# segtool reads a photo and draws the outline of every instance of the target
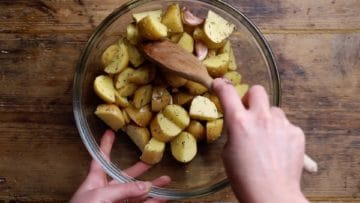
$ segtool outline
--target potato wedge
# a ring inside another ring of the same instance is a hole
[[[159,21],[161,21],[162,10],[159,9],[159,10],[148,11],[137,13],[132,14],[132,16],[136,23],[138,23],[144,18],[148,16],[152,16],[155,19]]]
[[[138,86],[132,83],[127,83],[126,85],[118,90],[117,91],[120,95],[120,96],[124,97],[128,97],[133,95],[138,88]]]
[[[188,126],[190,122],[190,118],[188,112],[182,107],[179,105],[174,104],[170,105],[167,105],[164,109],[162,113],[163,113],[163,115],[174,123],[179,127],[182,129],[184,129]]]
[[[141,37],[138,30],[137,26],[133,24],[129,24],[127,27],[126,34],[126,38],[130,43],[134,45],[138,44],[141,40]]]
[[[130,123],[131,121],[130,117],[129,116],[125,110],[122,110],[123,117],[126,125]]]
[[[210,10],[209,9],[204,25],[204,31],[207,37],[214,43],[220,43],[229,37],[234,30],[235,29],[235,25],[229,22],[214,12]]]
[[[138,29],[141,36],[149,40],[159,40],[163,38],[167,37],[167,27],[155,18],[151,16],[147,16],[141,20],[140,21],[138,24]]]
[[[194,97],[194,95],[187,93],[182,92],[178,92],[173,95],[173,100],[174,104],[183,105],[189,103]]]
[[[218,139],[220,138],[223,127],[223,119],[215,119],[217,120],[209,121],[207,122],[206,127],[206,133],[207,143],[212,143]]]
[[[179,43],[178,42],[182,36],[182,33],[179,33],[171,35],[170,40],[171,41],[175,43]]]
[[[119,73],[114,76],[115,87],[116,89],[120,89],[125,86],[129,83],[128,79],[130,75],[134,72],[134,69],[133,69],[129,67],[123,70],[123,71]]]
[[[116,131],[121,128],[125,125],[125,123],[122,112],[116,105],[112,104],[100,104],[102,105],[98,105],[95,111],[95,115],[96,115],[105,123],[111,128],[115,131]]]
[[[126,41],[126,45],[128,50],[129,56],[129,60],[130,62],[135,68],[140,66],[145,60],[145,59],[138,49],[133,45],[130,42]]]
[[[167,118],[161,113],[162,112],[158,113],[152,121],[150,125],[150,128],[152,136],[160,141],[165,142],[171,141],[173,139],[182,131],[182,129],[169,119]]]
[[[115,91],[115,104],[119,106],[120,107],[124,108],[130,106],[130,104],[127,98],[127,97],[122,96],[118,91]]]
[[[180,8],[178,4],[171,4],[167,9],[162,17],[162,18],[161,22],[167,27],[169,32],[174,33],[180,33],[184,31],[181,17],[181,13]]]
[[[235,88],[240,98],[241,98],[245,95],[249,88],[249,85],[247,84],[238,84],[240,85],[235,85]]]
[[[148,105],[138,109],[131,105],[132,106],[127,107],[125,110],[133,122],[134,121],[138,126],[142,127],[146,127],[150,122],[152,118],[152,113],[150,110],[150,106]]]
[[[194,41],[193,39],[188,33],[184,32],[179,40],[177,44],[185,50],[190,53],[193,53],[194,49]]]
[[[203,96],[196,96],[192,101],[190,106],[190,110],[189,112],[190,116],[192,119],[203,120],[209,121],[214,120],[218,118],[218,112],[216,107],[214,103],[209,99]]]
[[[150,137],[150,133],[148,129],[143,127],[139,127],[135,125],[128,125],[126,128],[126,132],[127,134],[130,138],[137,146],[142,152],[149,141],[151,136]]]
[[[140,158],[143,161],[148,164],[155,164],[160,162],[163,156],[163,154],[165,150],[165,143],[157,140],[156,138],[151,138],[149,142],[145,145],[143,152]]]
[[[197,141],[201,141],[201,140],[205,139],[206,135],[205,127],[198,121],[192,119],[189,125],[186,129],[186,131],[193,135]]]
[[[97,95],[104,101],[108,103],[114,103],[115,101],[115,92],[114,85],[112,80],[109,76],[101,75],[99,76],[97,76],[94,81],[94,90],[96,94]]]
[[[112,44],[114,45],[111,45],[103,52],[102,57],[102,63],[104,66],[105,67],[111,63],[113,59],[117,54],[119,50],[119,46],[116,44]]]
[[[163,74],[165,79],[169,85],[175,88],[181,87],[181,86],[185,85],[188,80],[173,73],[164,71]]]
[[[118,45],[119,49],[117,53],[113,58],[111,62],[105,67],[104,71],[109,74],[115,74],[119,73],[125,69],[128,65],[129,61],[129,54],[127,49],[124,43],[122,42],[121,41]]]
[[[197,152],[197,144],[196,140],[193,135],[187,132],[181,132],[176,138],[172,140],[170,144],[173,157],[178,161],[183,163],[187,163],[191,161],[195,156]]]
[[[210,49],[208,52],[206,59],[207,58],[215,57],[217,55],[216,50],[217,49]]]
[[[208,91],[208,89],[204,86],[199,83],[188,80],[184,87],[188,90],[189,93],[195,95],[199,95],[204,93]]]
[[[229,55],[229,65],[228,69],[231,70],[236,70],[237,68],[237,66],[235,56],[233,50],[231,46],[231,44],[230,40],[227,40],[227,41],[223,47],[218,50],[219,54],[226,53],[230,54]]]
[[[210,93],[206,93],[202,96],[209,98],[215,105],[219,113],[223,113],[223,112],[220,100],[219,99],[216,95]]]
[[[215,78],[216,77],[220,77],[224,75],[227,72],[229,64],[229,55],[228,53],[224,53],[216,56],[210,57],[204,60],[203,63],[207,68],[209,75]]]
[[[159,86],[154,86],[153,88],[151,104],[151,109],[153,112],[157,112],[161,111],[164,107],[168,105],[172,99],[172,97],[165,87]]]
[[[226,40],[223,41],[219,43],[215,43],[210,40],[206,35],[204,31],[199,27],[197,27],[193,32],[193,36],[194,40],[200,40],[206,44],[209,49],[216,49],[220,48],[224,46],[226,42]]]
[[[133,100],[133,105],[138,109],[150,103],[152,98],[152,85],[146,85],[141,87],[135,92]]]
[[[230,81],[231,81],[234,86],[237,85],[238,85],[242,82],[241,81],[242,76],[236,71],[230,71],[224,74],[224,78],[225,78]]]
[[[139,85],[145,85],[151,82],[155,78],[156,74],[156,69],[154,66],[150,65],[144,65],[134,71],[128,78],[128,81]]]

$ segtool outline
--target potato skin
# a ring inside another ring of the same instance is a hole
[[[168,105],[172,99],[172,97],[165,87],[159,86],[154,86],[153,89],[152,95],[151,108],[153,112],[157,112],[161,111],[164,107]]]
[[[189,93],[195,95],[199,95],[204,93],[208,91],[208,89],[204,86],[199,83],[188,80],[186,84],[184,85],[186,89],[187,89]]]
[[[115,74],[119,73],[125,69],[128,65],[129,61],[129,54],[127,49],[124,43],[123,43],[121,39],[120,42],[118,45],[119,49],[112,59],[112,60],[104,69],[105,72],[109,74]]]
[[[185,31],[179,40],[177,44],[181,47],[186,51],[190,53],[193,53],[194,49],[194,39],[187,33]]]
[[[126,86],[126,84],[127,86],[129,82],[128,79],[129,77],[135,70],[132,68],[129,67],[125,69],[121,72],[115,75],[114,78],[115,88],[117,89],[121,89],[121,88]]]
[[[95,78],[93,87],[96,94],[98,96],[104,101],[108,103],[114,103],[115,101],[115,91],[112,79],[109,76],[101,75]]]
[[[210,40],[206,35],[204,31],[199,27],[195,28],[193,35],[194,40],[200,40],[206,44],[209,49],[217,49],[223,47],[226,42],[226,40],[223,41],[219,43],[215,43]]]
[[[126,128],[126,132],[127,134],[134,143],[135,144],[136,144],[138,148],[142,151],[144,150],[145,146],[149,141],[151,136],[150,137],[150,133],[148,129],[143,127],[139,127],[135,125],[128,125]]]
[[[201,141],[201,140],[205,139],[206,135],[205,127],[198,121],[192,119],[189,125],[186,130],[188,132],[194,136],[197,141]]]
[[[168,142],[175,138],[181,131],[181,127],[180,129],[177,125],[167,118],[160,112],[161,113],[158,113],[152,121],[150,125],[151,135],[160,141],[164,142]]]
[[[173,100],[174,104],[183,105],[188,104],[194,97],[194,95],[188,93],[182,92],[178,92],[173,95]]]
[[[163,154],[165,150],[165,143],[160,141],[155,138],[151,138],[149,142],[145,145],[143,152],[140,158],[143,161],[148,164],[155,164],[160,162],[163,156]]]
[[[180,33],[184,31],[181,17],[181,13],[180,8],[178,4],[173,4],[169,6],[168,7],[163,16],[161,22],[167,27],[169,32],[174,33]]]
[[[114,45],[111,45],[103,52],[102,57],[102,63],[104,66],[105,67],[111,63],[116,54],[117,54],[119,50],[119,46],[116,44],[112,44]]]
[[[135,92],[133,100],[133,104],[136,108],[140,108],[150,103],[151,102],[152,94],[152,85],[146,85],[141,87]]]
[[[225,78],[231,82],[232,82],[233,85],[238,85],[242,82],[241,81],[242,76],[236,71],[230,71],[226,73],[225,72],[224,78]]]
[[[150,122],[152,118],[152,113],[150,110],[150,106],[148,105],[145,106],[139,109],[138,109],[131,105],[132,106],[127,107],[125,110],[133,122],[134,121],[138,126],[142,127],[146,127]]]
[[[169,85],[175,88],[178,88],[185,85],[186,84],[188,80],[179,76],[176,75],[170,72],[163,71],[165,72],[163,72],[164,76],[165,79]]]
[[[235,25],[231,23],[230,23],[220,16],[214,12],[210,10],[209,9],[207,17],[205,20],[204,27],[204,31],[209,40],[214,43],[219,43],[227,39],[235,29]]]
[[[212,101],[205,97],[201,96],[196,96],[192,101],[191,103],[189,112],[190,116],[192,119],[209,121],[217,119],[219,117],[217,109],[215,105]]]
[[[193,135],[187,132],[181,132],[176,138],[172,140],[170,144],[173,157],[178,161],[183,163],[187,163],[191,161],[195,156],[197,153],[197,144],[196,140]]]
[[[166,106],[163,111],[164,116],[170,120],[174,123],[180,128],[182,129],[186,128],[189,124],[190,122],[190,118],[187,111],[181,106],[180,105],[172,104]]]
[[[203,63],[207,68],[209,75],[215,78],[217,77],[221,77],[222,76],[227,72],[229,64],[229,55],[228,53],[224,53],[222,54],[207,58],[203,61]]]
[[[229,55],[229,65],[228,69],[231,70],[235,70],[237,69],[237,65],[235,56],[233,50],[231,46],[231,44],[230,40],[227,40],[224,46],[219,49],[218,52],[220,54],[224,53],[228,53]]]
[[[141,36],[149,40],[159,40],[163,38],[167,37],[167,27],[163,24],[155,19],[155,18],[151,16],[147,16],[141,20],[140,21],[138,24],[138,29]]]
[[[128,81],[138,85],[145,85],[153,81],[156,75],[156,70],[153,66],[148,64],[145,64],[139,68],[135,70],[129,75],[128,80]]]
[[[212,143],[216,141],[216,140],[220,138],[223,127],[223,119],[215,119],[217,120],[209,121],[207,122],[206,127],[206,135],[207,143]]]
[[[122,112],[121,111],[116,105],[112,104],[100,104],[102,105],[98,105],[95,111],[95,115],[96,115],[105,123],[115,131],[119,130],[121,128],[125,125],[125,123]]]

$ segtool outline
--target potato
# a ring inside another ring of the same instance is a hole
[[[125,125],[125,123],[122,112],[121,111],[116,105],[112,104],[100,104],[102,105],[98,105],[95,111],[95,115],[96,115],[105,123],[111,128],[115,131],[116,131],[121,128]]]
[[[213,57],[217,55],[216,50],[217,49],[211,49],[207,51],[209,52],[208,53],[206,58],[208,58]]]
[[[226,73],[225,72],[224,78],[225,78],[230,81],[231,81],[233,85],[238,85],[242,82],[241,81],[242,76],[236,71],[230,71]]]
[[[95,78],[93,87],[96,94],[97,95],[103,100],[108,103],[114,103],[115,101],[115,91],[112,79],[109,76],[101,75]]]
[[[190,116],[192,119],[205,120],[209,121],[214,120],[218,118],[218,113],[217,109],[215,105],[212,101],[205,97],[201,96],[196,96],[192,101],[190,106],[190,110],[189,112]]]
[[[182,107],[179,105],[174,104],[170,105],[167,105],[164,109],[162,113],[163,113],[163,115],[174,123],[179,127],[182,129],[184,129],[188,126],[190,122],[190,118],[188,112]]]
[[[182,92],[178,92],[173,95],[173,100],[174,104],[183,105],[189,103],[194,97],[194,95],[187,93]]]
[[[196,140],[193,135],[187,132],[181,132],[176,138],[172,140],[170,144],[171,146],[171,151],[174,158],[178,161],[183,163],[187,163],[191,161],[195,156],[197,152],[197,144]]]
[[[220,43],[229,37],[234,30],[235,29],[235,25],[231,23],[230,23],[223,18],[217,14],[210,10],[209,9],[204,25],[204,31],[207,37],[214,43]]]
[[[193,34],[193,38],[196,40],[200,40],[206,44],[209,49],[216,49],[220,48],[224,46],[226,42],[226,40],[223,41],[219,43],[215,43],[210,40],[206,35],[205,33],[201,28],[197,27],[194,31]]]
[[[145,59],[138,49],[133,45],[129,42],[126,42],[126,45],[128,50],[129,56],[129,60],[131,64],[135,67],[139,67],[145,60]]]
[[[146,85],[141,87],[135,92],[133,100],[133,103],[136,108],[140,108],[150,103],[152,98],[152,85]]]
[[[129,24],[127,27],[126,34],[126,38],[130,43],[134,45],[138,44],[141,40],[141,37],[138,30],[137,26],[133,24]]]
[[[212,143],[218,139],[221,135],[221,134],[223,127],[223,119],[215,119],[217,120],[209,121],[207,122],[206,127],[206,133],[207,143]]]
[[[229,55],[228,53],[224,53],[216,56],[210,57],[204,60],[203,63],[207,68],[209,75],[213,77],[220,77],[226,73],[228,69],[229,63]]]
[[[148,129],[143,127],[139,127],[134,125],[128,125],[126,128],[126,132],[127,134],[130,138],[137,146],[141,151],[143,151],[145,147],[145,145],[149,142],[150,138],[150,133]]]
[[[125,124],[129,124],[131,120],[129,116],[125,110],[122,111],[122,112],[125,123]]]
[[[125,86],[129,83],[128,79],[130,75],[134,72],[134,69],[133,69],[129,67],[123,70],[123,71],[119,73],[114,76],[115,88],[118,89],[119,89]]]
[[[219,113],[223,113],[223,112],[220,100],[219,99],[216,95],[210,93],[206,93],[202,96],[209,98],[211,102],[212,101],[214,103]]]
[[[206,135],[205,133],[205,131],[206,133],[205,128],[200,122],[195,120],[191,120],[190,124],[189,125],[186,130],[188,132],[194,136],[197,141],[200,141],[204,139]]]
[[[237,66],[235,56],[229,40],[227,40],[227,41],[223,47],[219,49],[219,54],[226,53],[230,54],[229,55],[229,65],[228,69],[231,70],[236,70],[237,68]]]
[[[126,85],[118,90],[117,90],[120,95],[120,96],[125,97],[127,97],[133,95],[138,88],[138,86],[132,83],[127,83]]]
[[[148,105],[138,109],[131,105],[125,109],[127,113],[133,122],[134,121],[138,126],[142,127],[146,127],[150,122],[152,118],[152,113],[150,110],[150,106]]]
[[[169,32],[174,33],[180,33],[184,31],[181,17],[181,13],[180,8],[178,4],[173,4],[169,6],[168,7],[164,14],[163,14],[161,22],[167,27]]]
[[[147,11],[133,14],[132,15],[136,23],[138,23],[144,18],[148,16],[151,16],[158,21],[161,21],[162,10],[155,10],[151,11]]]
[[[153,112],[157,112],[161,111],[164,107],[168,105],[172,99],[172,97],[165,87],[160,86],[157,86],[153,87],[153,88],[151,104],[151,108]]]
[[[142,161],[148,164],[155,164],[161,161],[163,154],[165,150],[165,143],[157,140],[158,139],[152,138],[151,138],[149,142],[145,145],[143,152],[140,158]]]
[[[127,97],[122,96],[118,91],[115,91],[115,104],[119,106],[120,107],[124,108],[129,106],[130,104],[127,98]]]
[[[169,119],[165,117],[163,113],[159,112],[152,121],[150,125],[150,128],[152,136],[160,141],[165,142],[171,141],[173,139],[182,131],[182,129]]]
[[[190,94],[197,95],[202,94],[208,91],[208,89],[204,86],[199,83],[188,80],[188,81],[185,85],[185,87],[188,91]]]
[[[129,54],[127,49],[124,43],[120,42],[118,46],[119,48],[118,52],[115,55],[110,63],[105,67],[104,71],[109,74],[115,74],[119,73],[125,69],[128,65],[129,61]]]
[[[185,50],[190,53],[193,53],[194,49],[194,41],[193,39],[188,33],[184,32],[179,40],[177,44]]]
[[[179,43],[178,42],[182,36],[184,34],[180,33],[175,34],[171,35],[170,40],[171,41],[175,43]]]
[[[163,38],[167,37],[167,27],[159,21],[155,19],[155,18],[151,16],[148,16],[144,18],[138,23],[138,29],[141,36],[149,40],[159,40]]]
[[[175,88],[181,87],[181,86],[185,85],[188,80],[184,78],[173,73],[164,71],[163,73],[164,75],[165,80],[166,80],[169,85]]]
[[[135,70],[128,78],[129,82],[131,82],[140,85],[144,85],[150,83],[155,78],[156,74],[156,69],[154,66],[150,65],[147,64],[142,66],[138,69]]]
[[[104,66],[105,67],[111,63],[116,54],[117,54],[119,50],[119,46],[116,44],[112,44],[114,45],[111,45],[103,52],[102,57],[102,63]]]
[[[241,98],[245,95],[249,88],[249,85],[247,84],[238,84],[240,85],[235,85],[235,88],[240,98]]]

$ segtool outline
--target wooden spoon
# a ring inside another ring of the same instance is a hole
[[[144,53],[148,59],[166,69],[185,78],[202,84],[210,90],[212,89],[212,84],[213,80],[207,71],[206,67],[192,54],[187,52],[183,49],[177,45],[169,41],[162,41],[158,42],[153,42],[143,45],[142,48]],[[315,161],[305,154],[304,159],[304,168],[309,172],[317,172],[317,164]]]

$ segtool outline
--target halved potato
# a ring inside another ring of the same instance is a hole
[[[126,34],[126,38],[130,43],[134,45],[138,44],[141,40],[141,37],[138,30],[137,26],[133,24],[129,24],[127,27]]]
[[[145,85],[151,82],[155,78],[156,74],[156,69],[155,67],[151,65],[146,64],[137,69],[128,77],[128,81],[139,85]]]
[[[177,44],[185,50],[190,53],[193,53],[194,49],[194,41],[193,39],[188,33],[184,32],[179,40]]]
[[[213,77],[220,77],[226,73],[228,69],[229,63],[229,55],[228,53],[224,53],[212,57],[206,58],[203,62],[203,63],[207,68],[209,74]]]
[[[139,127],[134,125],[128,125],[126,128],[126,132],[127,134],[130,138],[137,146],[141,151],[143,151],[145,147],[145,145],[149,142],[151,135],[150,137],[150,133],[148,129],[143,127]]]
[[[215,119],[217,120],[209,121],[207,122],[206,127],[206,133],[207,143],[212,143],[218,139],[221,135],[221,134],[223,127],[223,119]]]
[[[141,87],[135,92],[133,100],[133,103],[136,108],[140,108],[150,103],[152,98],[152,85],[146,85]]]
[[[173,105],[168,105],[164,108],[163,113],[165,117],[169,119],[182,129],[186,128],[189,124],[190,122],[190,118],[186,110],[182,107],[180,105],[172,104]]]
[[[123,107],[124,108],[130,106],[130,104],[127,98],[127,97],[122,96],[118,91],[115,91],[115,104],[119,106],[119,107]]]
[[[116,91],[121,95],[119,96],[125,97],[132,96],[135,92],[137,90],[138,86],[132,83],[127,83],[127,84],[118,90]]]
[[[102,63],[104,66],[105,67],[111,63],[116,54],[117,54],[119,50],[119,46],[116,44],[112,44],[114,45],[111,45],[103,52],[102,57]]]
[[[140,158],[143,161],[148,164],[155,164],[161,161],[163,154],[165,150],[165,143],[157,140],[156,138],[151,138],[149,142],[145,145],[143,152]]]
[[[193,33],[193,38],[196,40],[200,40],[206,44],[209,49],[217,49],[223,47],[226,42],[226,40],[223,41],[219,43],[215,43],[210,40],[206,35],[204,31],[199,27],[196,27]]]
[[[115,131],[116,131],[121,128],[125,125],[125,123],[122,112],[119,108],[119,107],[113,104],[100,104],[102,105],[98,105],[95,111],[95,115],[96,115],[111,128]]]
[[[148,16],[152,16],[155,19],[159,21],[161,21],[162,10],[154,10],[152,11],[148,11],[137,13],[132,14],[133,17],[136,23],[137,23],[143,19],[144,18]]]
[[[229,22],[214,12],[210,10],[209,9],[204,25],[204,31],[207,37],[214,43],[220,43],[229,37],[234,30],[235,29],[235,25]]]
[[[240,98],[241,98],[245,95],[249,88],[249,85],[247,84],[238,84],[240,85],[235,85],[235,88]]]
[[[180,33],[184,31],[182,22],[180,8],[178,4],[173,4],[169,6],[165,12],[162,17],[162,21],[161,22],[167,27],[169,32],[174,33]]]
[[[194,97],[194,95],[187,93],[182,92],[178,92],[173,95],[173,100],[174,104],[183,105],[189,103]]]
[[[169,119],[167,118],[161,112],[159,113],[158,113],[152,121],[150,125],[150,128],[152,136],[157,139],[163,142],[167,142],[172,140],[173,139],[180,133],[182,129]]]
[[[203,96],[196,96],[192,101],[190,106],[190,110],[189,112],[190,116],[192,119],[205,120],[209,121],[214,120],[218,118],[218,113],[217,109],[215,105],[212,101],[207,98]]]
[[[167,27],[155,18],[151,16],[148,16],[144,18],[138,23],[138,29],[141,36],[149,40],[158,40],[167,37]]]
[[[174,158],[178,161],[183,163],[187,163],[191,161],[195,156],[197,152],[197,144],[196,140],[193,135],[187,132],[181,132],[176,138],[172,140],[170,144],[171,146],[171,151]]]
[[[145,60],[145,59],[137,48],[138,47],[136,47],[130,43],[131,42],[126,41],[126,45],[128,50],[129,56],[129,60],[130,62],[135,68],[141,65]]]
[[[164,107],[168,105],[172,99],[172,97],[165,87],[159,86],[154,86],[153,89],[152,94],[151,107],[152,111],[157,112],[161,111]]]
[[[113,58],[111,62],[105,67],[104,71],[109,74],[115,74],[119,73],[125,69],[128,65],[129,61],[129,54],[127,49],[124,43],[123,43],[121,39],[120,42],[118,45],[119,49],[117,53]]]
[[[164,77],[168,84],[171,86],[175,88],[181,87],[181,86],[185,85],[188,80],[173,73],[165,71],[163,71]]]
[[[227,40],[227,41],[223,47],[219,49],[219,54],[226,53],[230,54],[229,55],[229,65],[228,69],[231,70],[236,70],[237,68],[237,66],[235,56],[233,50],[231,46],[231,44],[230,40]]]
[[[186,130],[188,132],[194,136],[197,141],[201,141],[202,140],[206,137],[206,133],[205,128],[200,122],[195,120],[191,120],[190,124],[189,125]]]
[[[187,89],[190,94],[197,95],[202,94],[208,91],[208,89],[204,86],[199,83],[192,81],[188,80],[186,84],[185,83],[185,88]]]
[[[130,75],[134,72],[134,69],[133,69],[129,67],[123,70],[123,71],[119,73],[114,76],[115,88],[118,89],[119,89],[125,86],[129,83],[128,79]]]
[[[231,81],[233,85],[238,85],[242,82],[241,81],[242,76],[236,71],[230,71],[226,73],[225,72],[224,78],[225,78],[230,81]]]
[[[148,105],[138,109],[131,105],[125,109],[127,113],[133,122],[134,121],[138,126],[142,127],[146,127],[150,122],[152,118],[152,113],[150,110],[150,106]]]
[[[216,95],[210,93],[206,93],[202,96],[209,98],[215,105],[219,113],[223,113],[223,112],[220,100],[219,99]]]
[[[94,90],[97,95],[103,100],[108,103],[114,103],[115,101],[115,92],[114,85],[112,80],[109,76],[101,75],[99,76],[97,76],[94,81]]]

